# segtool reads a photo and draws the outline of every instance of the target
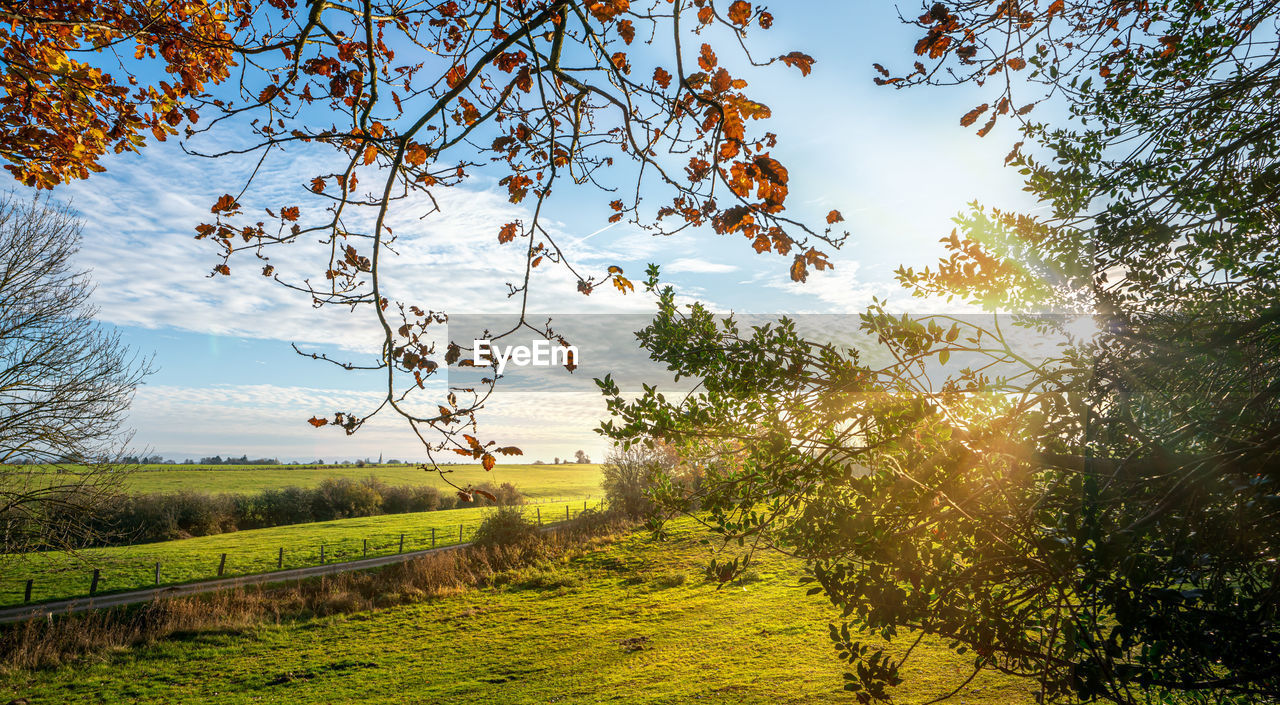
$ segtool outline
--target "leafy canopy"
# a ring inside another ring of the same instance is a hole
[[[898,270],[903,285],[923,298],[955,298],[1005,314],[990,317],[904,316],[874,304],[858,320],[876,356],[805,339],[790,320],[745,331],[698,308],[682,309],[654,277],[648,284],[662,294],[658,316],[639,338],[655,359],[701,381],[700,393],[674,403],[655,390],[631,400],[603,381],[613,418],[601,430],[617,439],[654,436],[711,465],[698,499],[725,540],[749,548],[778,548],[809,559],[811,591],[826,595],[845,616],[828,634],[851,667],[846,685],[862,702],[889,699],[912,652],[892,657],[879,641],[936,635],[973,659],[973,675],[990,668],[1036,679],[1042,701],[1245,702],[1280,695],[1277,551],[1279,547],[1280,309],[1276,305],[1277,212],[1275,5],[1255,2],[970,2],[924,5],[913,73],[899,75],[877,65],[878,83],[899,87],[971,82],[996,95],[959,119],[987,137],[1001,120],[1016,120],[1023,137],[1007,158],[1047,208],[1037,216],[983,207],[961,216],[936,268]],[[1030,108],[1043,100],[1065,109],[1066,121],[1032,123]],[[1094,332],[1071,338],[1070,317],[1019,314],[1044,312],[1090,316]],[[710,568],[728,580],[751,559],[749,550]],[[1029,335],[1054,343],[1033,357],[1019,341]]]

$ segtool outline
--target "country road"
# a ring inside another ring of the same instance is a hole
[[[199,594],[249,585],[290,581],[379,567],[406,561],[440,551],[447,551],[469,546],[469,542],[417,551],[321,565],[162,587],[158,587],[12,607],[0,608],[0,624],[22,621],[29,618],[72,613],[147,602],[153,599]]]

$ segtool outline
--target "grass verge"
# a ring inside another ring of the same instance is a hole
[[[400,534],[404,534],[404,552],[426,549],[435,546],[458,544],[460,528],[462,540],[469,540],[484,517],[487,509],[473,508],[356,518],[267,528],[149,544],[82,550],[74,554],[54,553],[0,557],[0,607],[23,603],[26,579],[33,579],[32,602],[88,596],[94,567],[100,570],[99,594],[155,586],[155,564],[160,562],[161,586],[216,578],[222,554],[226,553],[225,577],[277,571],[282,547],[284,569],[319,565],[322,545],[326,564],[363,558],[367,539],[369,557],[400,552]],[[540,516],[545,523],[557,522],[582,511],[583,501],[520,506],[528,516]]]

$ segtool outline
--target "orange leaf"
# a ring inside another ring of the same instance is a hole
[[[501,227],[498,236],[498,240],[501,245],[514,240],[517,235],[517,223],[509,223]]]
[[[731,22],[743,26],[747,25],[750,20],[752,7],[750,3],[745,0],[737,0],[730,5],[728,12],[728,17]]]
[[[618,31],[625,43],[629,45],[633,42],[635,35],[635,29],[633,23],[629,20],[623,20],[618,23]]]
[[[405,161],[413,166],[417,166],[423,164],[426,160],[428,156],[427,150],[420,144],[416,143],[412,143],[407,149],[405,153]]]
[[[814,58],[801,52],[792,52],[779,58],[782,62],[788,66],[798,68],[801,72],[803,76],[807,76],[812,71],[812,67],[815,62]]]
[[[654,81],[660,86],[665,89],[669,87],[672,79],[671,75],[661,67],[657,67],[654,72]]]
[[[826,216],[826,221],[828,224],[832,224],[843,221],[844,219],[841,213],[837,210],[833,210]]]
[[[496,458],[492,455],[488,453],[485,453],[482,458],[482,465],[485,471],[491,471],[496,464]]]
[[[234,197],[229,194],[223,194],[211,208],[211,213],[228,212],[238,209],[239,205]]]
[[[287,206],[281,208],[281,217],[286,220],[291,221],[295,221],[299,218],[300,212],[299,208],[295,206]]]
[[[308,424],[309,423],[315,427],[321,427],[329,423],[327,419],[322,418],[318,417],[313,417],[308,420]]]
[[[803,256],[797,255],[790,269],[790,276],[793,281],[804,282],[807,280],[807,269],[805,264],[805,260]]]
[[[960,124],[965,127],[969,126],[975,123],[979,116],[980,116],[988,110],[989,106],[986,102],[965,114],[961,119]]]
[[[487,499],[491,502],[497,503],[497,497],[491,493],[484,490],[474,489],[473,492]]]
[[[717,60],[716,55],[709,44],[703,43],[701,47],[698,63],[703,70],[709,72],[716,66]]]
[[[462,81],[466,74],[466,67],[460,64],[456,64],[446,73],[446,82],[449,88],[454,88]]]
[[[365,147],[363,158],[363,163],[366,167],[371,164],[376,160],[378,153],[378,147],[374,144],[370,144]]]

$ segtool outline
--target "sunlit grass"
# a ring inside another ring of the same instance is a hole
[[[474,508],[356,518],[267,528],[140,545],[82,550],[73,555],[56,553],[0,557],[0,606],[22,603],[27,579],[34,579],[32,600],[39,601],[87,596],[94,568],[100,569],[99,593],[155,586],[155,563],[161,564],[161,586],[215,578],[222,553],[227,555],[224,577],[276,570],[284,548],[284,569],[319,565],[321,545],[328,563],[364,558],[364,541],[368,540],[369,556],[393,554],[400,550],[400,534],[404,535],[404,551],[423,550],[435,546],[458,544],[460,529],[463,540],[468,540],[489,510]],[[528,505],[525,513],[550,524],[582,511],[588,500]]]
[[[701,578],[708,552],[690,522],[675,522],[668,542],[657,542],[646,533],[635,534],[574,559],[553,561],[501,576],[492,587],[414,604],[239,630],[192,634],[104,657],[101,661],[37,672],[18,672],[0,678],[1,697],[24,697],[36,702],[257,703],[594,703],[847,703],[855,701],[842,691],[841,668],[826,637],[826,624],[835,617],[829,604],[799,587],[800,563],[778,555],[760,555],[752,580],[718,589]],[[920,704],[946,692],[968,675],[970,659],[952,654],[935,641],[925,640],[916,650],[894,702]],[[1034,702],[1027,682],[986,674],[952,702],[1011,705]]]

